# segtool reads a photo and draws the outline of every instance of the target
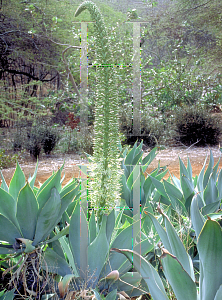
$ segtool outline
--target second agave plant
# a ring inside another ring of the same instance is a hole
[[[68,184],[62,188],[61,183],[61,168],[43,183],[39,189],[34,186],[37,170],[37,165],[33,176],[27,181],[18,163],[12,179],[8,187],[2,175],[2,184],[0,188],[0,254],[10,254],[16,264],[8,266],[3,275],[9,272],[11,273],[10,286],[15,288],[14,293],[25,296],[33,296],[37,298],[46,293],[45,288],[47,284],[47,279],[40,275],[42,272],[41,262],[42,255],[46,244],[54,242],[63,235],[68,233],[68,227],[56,235],[52,234],[55,227],[60,221],[63,215],[73,200],[78,198],[79,188],[77,183],[74,179]]]

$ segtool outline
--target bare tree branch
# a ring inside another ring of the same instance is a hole
[[[70,46],[66,48],[62,53],[63,62],[64,62],[68,76],[69,76],[75,91],[79,98],[80,98],[80,94],[77,87],[73,76],[70,69],[68,64],[65,58],[65,54],[67,51],[68,50],[71,48],[80,48],[82,47],[74,46]]]

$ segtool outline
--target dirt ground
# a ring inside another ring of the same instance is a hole
[[[170,172],[179,178],[179,156],[186,165],[188,156],[191,162],[193,172],[193,176],[198,175],[201,170],[207,155],[208,155],[208,161],[211,148],[214,158],[214,163],[216,163],[220,157],[221,153],[218,146],[210,148],[204,147],[194,147],[189,148],[181,147],[170,147],[166,149],[159,151],[156,157],[151,164],[148,169],[149,174],[157,165],[160,160],[160,166],[167,166]],[[38,182],[43,183],[52,173],[62,166],[65,158],[65,167],[64,165],[65,178],[63,184],[67,183],[72,177],[77,177],[80,175],[79,170],[79,166],[87,165],[88,161],[82,158],[78,155],[69,154],[63,155],[54,154],[47,157],[43,155],[40,157],[37,176],[35,185],[38,186]],[[35,169],[36,162],[31,159],[28,154],[24,154],[20,161],[20,165],[27,179],[30,173],[32,175]],[[1,170],[5,178],[8,185],[15,171],[15,166],[11,168]],[[222,167],[222,160],[219,166]],[[146,151],[144,155],[149,154]]]

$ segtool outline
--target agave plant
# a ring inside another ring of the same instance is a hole
[[[201,210],[203,215],[207,215],[216,212],[220,207],[222,196],[222,170],[218,170],[220,158],[214,167],[214,159],[211,150],[209,163],[207,169],[206,166],[207,157],[199,175],[194,178],[192,176],[192,166],[188,157],[187,168],[179,157],[180,169],[180,179],[176,178],[175,176],[171,176],[171,182],[168,180],[163,180],[163,182],[154,177],[150,174],[150,179],[157,190],[153,196],[153,201],[157,203],[159,202],[163,203],[167,205],[172,205],[172,207],[178,214],[182,214],[184,216],[190,216],[190,207],[192,199],[196,195],[198,199],[198,205]]]
[[[122,159],[121,168],[123,169],[123,173],[121,177],[121,189],[120,193],[122,201],[120,206],[122,207],[126,205],[129,207],[125,210],[124,214],[132,216],[132,211],[128,209],[133,207],[133,198],[134,189],[138,186],[140,193],[140,203],[143,211],[143,209],[150,198],[153,191],[154,191],[155,187],[152,183],[151,176],[159,181],[165,176],[168,171],[165,167],[160,167],[160,165],[155,169],[151,172],[150,176],[146,176],[146,172],[148,167],[156,156],[157,154],[157,147],[153,148],[148,155],[143,158],[144,153],[142,149],[143,143],[142,141],[137,147],[137,141],[129,152],[127,148],[123,151],[120,149],[122,153]],[[139,172],[137,171],[139,166]]]
[[[76,296],[85,294],[90,295],[94,294],[97,300],[105,297],[112,300],[117,299],[118,294],[127,295],[131,297],[142,294],[140,285],[145,287],[145,283],[141,280],[141,276],[136,272],[130,272],[132,266],[125,257],[117,253],[109,253],[110,248],[123,246],[127,249],[132,249],[132,226],[126,221],[122,227],[121,222],[123,211],[122,209],[118,215],[113,209],[108,216],[103,214],[101,226],[96,222],[94,212],[92,213],[88,224],[85,216],[82,210],[80,211],[80,204],[77,202],[70,221],[69,237],[63,237],[59,240],[61,247],[54,247],[53,250],[49,248],[46,250],[44,258],[50,272],[59,274],[64,279],[59,283],[60,291],[60,295],[64,296],[68,290],[68,282],[72,279],[70,286],[68,295]],[[153,246],[145,235],[142,235],[141,241],[137,240],[134,249],[141,252],[142,255],[152,250]],[[85,244],[83,244],[84,237],[81,237],[80,226],[80,220],[83,227],[88,226],[88,237],[85,237]]]
[[[49,236],[53,231],[55,227],[60,221],[65,211],[79,192],[79,188],[74,180],[62,188],[61,183],[61,172],[63,167],[60,169],[44,182],[38,190],[34,185],[37,172],[38,162],[33,176],[26,181],[25,176],[17,162],[16,169],[8,187],[2,175],[2,184],[0,190],[0,254],[10,254],[13,256],[20,257],[15,265],[6,270],[4,274],[10,271],[12,273],[11,278],[11,285],[16,287],[15,293],[30,295],[34,296],[38,298],[45,288],[46,282],[40,274],[41,270],[41,260],[43,248],[47,243],[52,242],[68,232],[68,227],[49,240]]]
[[[199,210],[197,197],[192,199],[191,210],[191,216],[194,226],[197,238],[197,248],[199,255],[200,272],[198,285],[196,281],[198,276],[195,277],[195,272],[192,261],[189,255],[186,251],[183,244],[167,216],[159,209],[164,221],[165,230],[152,214],[148,213],[147,218],[151,218],[163,244],[161,257],[160,257],[163,268],[164,275],[171,286],[175,294],[177,300],[182,300],[186,299],[195,300],[217,300],[222,299],[222,275],[221,271],[222,265],[221,257],[222,253],[222,233],[220,225],[215,221],[209,218],[206,220]],[[165,300],[169,299],[166,293],[164,281],[160,277],[155,268],[144,258],[136,252],[131,250],[120,249],[114,248],[113,251],[124,254],[134,265],[137,270],[145,280],[149,289],[151,295],[154,300]]]

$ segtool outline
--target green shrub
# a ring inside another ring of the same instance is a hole
[[[189,146],[195,143],[197,146],[210,145],[215,145],[219,143],[219,139],[221,132],[221,123],[218,117],[214,116],[202,108],[194,107],[196,106],[188,107],[177,109],[174,116],[174,121],[176,128],[176,140],[178,140],[182,143]]]
[[[0,169],[8,168],[9,167],[13,166],[18,158],[18,154],[10,155],[5,154],[5,150],[4,149],[0,149]]]
[[[80,154],[83,152],[87,152],[85,153],[92,154],[93,152],[93,128],[89,126],[85,132],[81,132],[76,129],[76,128],[72,129],[69,127],[64,127],[64,129],[60,140],[58,144],[58,146],[59,150],[63,153],[75,153]]]
[[[128,109],[125,109],[121,110],[120,125],[120,130],[126,137],[126,138],[123,144],[127,144],[133,146],[136,141],[141,142],[143,139],[143,144],[148,147],[152,148],[156,146],[158,144],[164,139],[165,131],[165,125],[162,119],[160,118],[156,118],[152,116],[150,116],[147,110],[142,111],[141,122],[141,135],[137,135],[139,136],[133,134],[132,114],[132,110],[129,106]]]
[[[14,133],[12,143],[12,147],[14,152],[19,151],[21,151],[27,143],[27,130],[24,128],[20,128]]]
[[[57,131],[55,127],[47,128],[49,127],[44,126],[41,128],[42,132],[42,142],[41,140],[42,146],[44,151],[47,155],[51,153],[51,151],[55,148],[56,144],[59,139],[58,131]]]
[[[57,130],[55,127],[47,126],[47,124],[41,125],[36,124],[38,125],[32,126],[31,130],[27,133],[28,139],[27,138],[26,149],[31,153],[29,154],[35,158],[37,158],[38,157],[40,153],[42,148],[47,155],[51,153],[51,152],[55,147],[59,139],[59,135]]]
[[[32,131],[29,135],[28,133],[28,139],[26,144],[26,148],[30,153],[31,156],[36,159],[39,157],[41,150],[41,140],[39,134],[36,132]]]

